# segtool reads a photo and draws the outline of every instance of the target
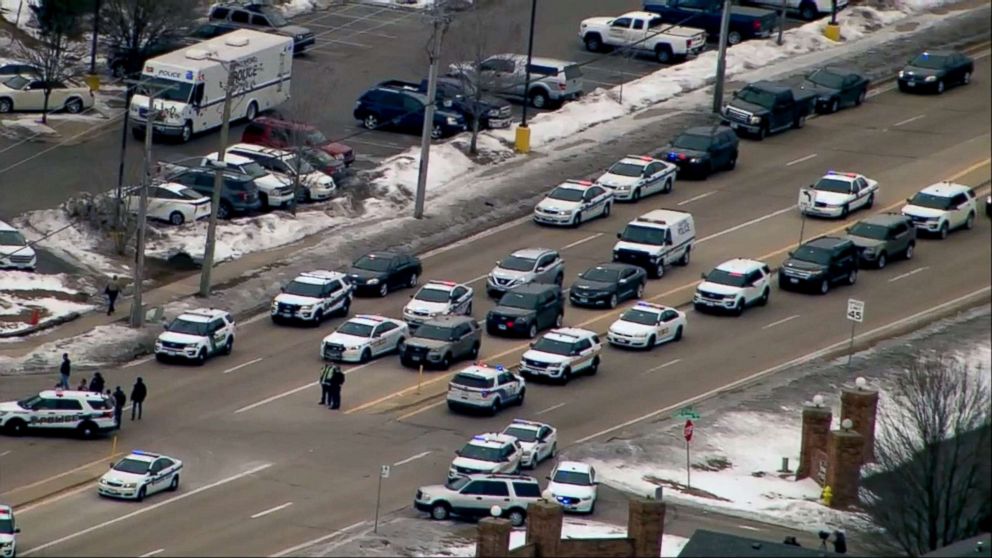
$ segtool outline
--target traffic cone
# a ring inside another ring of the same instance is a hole
[[[31,326],[35,326],[39,324],[41,314],[40,313],[40,309],[34,308],[32,311],[29,322]]]

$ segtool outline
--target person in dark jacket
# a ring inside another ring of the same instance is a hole
[[[114,403],[115,403],[114,412],[115,421],[118,428],[121,427],[123,409],[126,403],[127,397],[126,395],[118,385],[113,393]]]
[[[67,353],[63,353],[63,359],[60,368],[60,381],[58,385],[63,389],[70,390],[69,380],[71,372],[71,362]]]
[[[321,390],[321,397],[319,403],[321,405],[329,405],[330,401],[331,385],[331,377],[335,366],[330,364],[325,364],[322,368],[319,378],[319,382]]]
[[[847,550],[846,537],[844,533],[840,531],[835,531],[833,544],[834,548],[834,552],[840,554],[846,554]]]
[[[341,392],[342,386],[345,382],[345,376],[338,365],[334,365],[330,380],[330,409],[339,409],[341,402]]]
[[[111,280],[105,288],[105,293],[108,298],[108,307],[107,314],[108,316],[114,313],[115,309],[115,304],[121,290],[121,283],[117,275],[113,275]]]
[[[137,420],[141,420],[142,415],[143,403],[147,395],[147,388],[141,377],[138,377],[132,389],[131,395],[132,407],[132,413],[131,420],[134,421],[137,413]]]
[[[89,391],[97,393],[103,393],[105,385],[105,380],[100,372],[96,372],[89,385]]]

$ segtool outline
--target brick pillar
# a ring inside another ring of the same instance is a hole
[[[476,551],[476,557],[483,558],[500,558],[509,556],[510,537],[512,526],[508,520],[499,518],[488,517],[481,519],[478,523]]]
[[[828,436],[832,419],[832,414],[829,408],[822,406],[822,401],[820,405],[809,403],[804,404],[802,415],[802,433],[800,458],[796,475],[796,480],[801,480],[810,476],[812,472],[813,458],[817,451],[826,451]]]
[[[869,386],[859,378],[858,383],[852,386],[843,386],[841,394],[841,420],[850,419],[853,424],[852,429],[864,437],[863,454],[863,463],[874,461],[874,444],[876,417],[879,394],[877,389]]]
[[[666,505],[662,501],[637,498],[629,501],[628,531],[627,536],[634,540],[634,557],[655,557],[661,556],[661,547],[666,509]]]
[[[562,537],[563,508],[556,502],[550,502],[543,499],[529,505],[527,512],[527,525],[526,542],[535,544],[535,556],[540,557],[553,557],[558,555],[558,544]]]
[[[825,485],[830,486],[832,493],[830,508],[845,509],[859,503],[860,470],[862,463],[862,456],[864,441],[864,437],[853,429],[849,430],[841,429],[829,432],[827,453],[828,461]]]

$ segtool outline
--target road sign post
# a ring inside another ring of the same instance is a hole
[[[851,330],[848,355],[846,368],[849,374],[852,362],[854,341],[855,335],[855,331],[857,324],[862,323],[864,319],[865,311],[865,302],[851,298],[847,304],[847,319],[851,321]]]
[[[380,473],[378,480],[374,527],[374,533],[378,533],[378,526],[381,501],[381,493],[382,481],[390,476],[390,465],[381,465]]]
[[[690,419],[686,419],[683,429],[683,436],[685,440],[686,454],[686,462],[687,482],[686,484],[687,488],[691,488],[691,475],[690,452],[690,444],[694,430],[694,422]]]

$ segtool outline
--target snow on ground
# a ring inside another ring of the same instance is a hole
[[[115,362],[120,358],[119,353],[128,352],[132,355],[140,354],[152,335],[152,328],[137,329],[115,324],[99,326],[80,336],[46,343],[34,350],[25,358],[13,358],[0,356],[0,370],[13,370],[17,367],[26,366],[39,371],[47,370],[53,373],[57,372],[64,352],[69,354],[74,366],[81,369],[96,366],[103,366],[108,362]],[[154,332],[154,336],[158,334],[159,330]]]
[[[29,242],[42,248],[77,267],[107,276],[114,274],[129,275],[126,267],[101,254],[106,251],[106,247],[109,241],[101,238],[87,227],[72,221],[62,208],[29,211],[15,219],[16,225]]]
[[[33,19],[33,12],[30,7],[31,4],[36,3],[36,0],[0,0],[0,12],[4,19],[22,29],[29,30]]]
[[[85,292],[70,286],[74,278],[63,274],[53,275],[41,275],[33,273],[17,271],[0,271],[0,333],[10,333],[31,327],[30,318],[33,311],[37,309],[40,313],[38,323],[64,317],[74,313],[82,313],[93,309],[94,305],[86,303],[88,296]]]

